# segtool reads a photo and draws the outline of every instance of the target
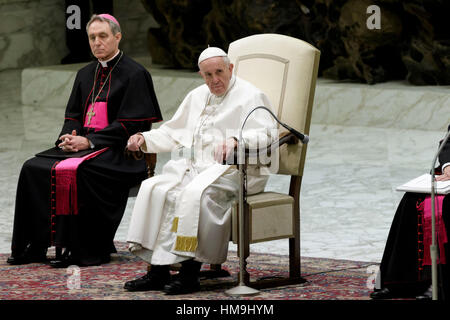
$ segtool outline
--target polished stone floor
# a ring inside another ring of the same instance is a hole
[[[438,129],[414,129],[395,126],[395,121],[386,125],[370,125],[370,120],[359,126],[345,122],[312,122],[301,193],[301,252],[303,256],[380,262],[391,221],[402,193],[395,191],[396,186],[430,170],[431,162],[439,140],[445,134],[441,123]],[[9,252],[11,236],[17,179],[22,163],[37,152],[50,147],[59,132],[65,106],[23,105],[21,97],[21,70],[0,71],[0,245],[0,253]],[[251,250],[288,254],[287,239],[252,245]],[[116,240],[125,241],[133,201],[131,197],[125,214],[116,236]],[[281,191],[287,191],[289,181],[286,177],[272,176],[266,189]],[[443,123],[448,122],[450,104],[440,109]],[[169,157],[163,154],[159,159],[157,172]],[[236,249],[233,244],[229,249]]]

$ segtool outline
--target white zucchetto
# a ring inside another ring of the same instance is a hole
[[[226,57],[227,55],[223,50],[217,47],[208,47],[201,53],[198,60],[198,64],[207,59],[214,57]]]

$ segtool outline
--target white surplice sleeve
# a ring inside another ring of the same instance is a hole
[[[164,123],[158,128],[142,133],[145,139],[145,144],[142,148],[143,151],[149,153],[170,152],[181,146],[186,147],[190,147],[192,143],[194,127],[197,122],[200,113],[205,103],[205,100],[209,90],[205,84],[191,91],[184,99],[171,119]]]

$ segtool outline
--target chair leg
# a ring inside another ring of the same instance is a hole
[[[297,238],[291,238],[293,239],[289,239],[289,277],[292,278],[298,278],[301,276],[300,257],[300,249],[299,242]]]
[[[289,239],[289,277],[292,279],[301,279],[301,265],[300,261],[301,257],[300,238],[300,189],[302,177],[300,176],[291,176],[290,191],[289,190],[290,195],[294,197],[293,217],[294,231],[294,238]]]
[[[300,249],[300,228],[299,213],[298,208],[294,208],[294,220],[293,218],[294,226],[294,238],[289,238],[289,278],[300,278],[301,274],[300,256],[301,254]]]

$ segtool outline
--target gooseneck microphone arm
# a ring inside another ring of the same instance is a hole
[[[276,121],[282,126],[297,137],[303,144],[307,144],[309,141],[309,137],[306,135],[301,133],[282,122],[275,115],[270,109],[264,106],[260,106],[256,107],[252,110],[249,113],[246,117],[241,128],[241,133],[248,118],[255,110],[260,109],[264,109],[269,112]]]

